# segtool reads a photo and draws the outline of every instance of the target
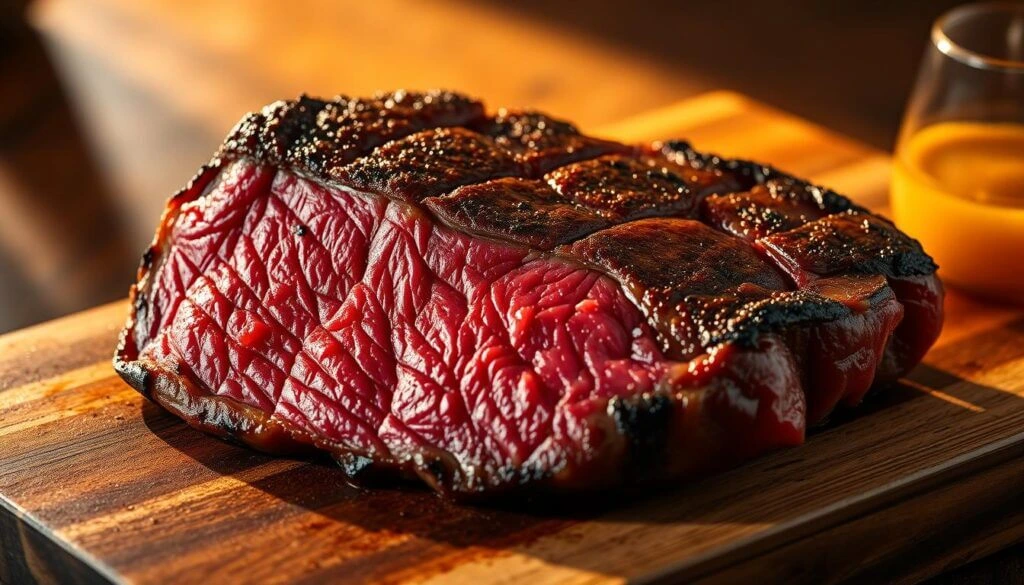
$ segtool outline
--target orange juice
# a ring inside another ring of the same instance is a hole
[[[891,199],[893,217],[900,228],[919,240],[940,266],[939,275],[949,284],[987,296],[1024,304],[1024,125],[966,122],[945,122],[923,128],[901,144],[894,166]]]

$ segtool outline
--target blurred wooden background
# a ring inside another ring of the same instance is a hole
[[[516,2],[453,0],[294,1],[62,0],[0,0],[0,333],[123,296],[165,200],[209,157],[227,131],[244,112],[284,96],[369,93],[377,89],[447,87],[478,95],[492,105],[531,106],[571,119],[586,130],[710,89],[733,89],[889,150],[933,20],[955,1],[890,2],[879,0],[763,2],[756,0],[655,1],[651,2],[520,0]],[[1000,562],[967,567],[942,582],[1009,583],[1024,572],[1020,550],[1003,553]]]

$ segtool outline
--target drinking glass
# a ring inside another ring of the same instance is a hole
[[[913,93],[908,105],[896,149],[891,196],[892,213],[899,227],[920,241],[940,266],[939,274],[947,284],[979,295],[1024,304],[1024,3],[996,3],[971,4],[953,9],[935,21]]]

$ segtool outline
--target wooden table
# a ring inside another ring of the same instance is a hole
[[[345,486],[341,472],[329,465],[265,457],[203,436],[148,403],[113,375],[108,359],[126,307],[117,303],[0,338],[0,580],[178,582],[373,580],[386,581],[581,583],[674,580],[747,583],[914,582],[1021,541],[1024,529],[1024,311],[981,304],[953,293],[947,298],[948,323],[937,346],[905,382],[860,412],[811,437],[804,447],[776,453],[728,473],[662,493],[578,509],[489,509],[452,506],[423,491],[384,490],[363,493]],[[765,160],[850,193],[866,205],[884,206],[889,167],[883,154],[733,93],[717,92],[604,127],[598,133],[630,140],[684,135],[702,148]]]

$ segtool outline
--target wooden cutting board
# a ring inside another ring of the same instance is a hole
[[[346,486],[341,471],[328,464],[269,458],[202,435],[148,403],[115,376],[108,362],[127,306],[117,303],[0,337],[0,582],[245,582],[404,581],[574,583],[637,581],[694,581],[780,583],[915,581],[1024,539],[1024,311],[972,301],[953,292],[947,300],[948,322],[940,342],[902,385],[810,438],[805,446],[769,455],[741,468],[694,484],[642,497],[635,494],[579,507],[496,509],[453,506],[424,491],[393,489],[364,492]],[[685,136],[701,149],[766,161],[831,186],[874,208],[884,208],[890,164],[885,155],[735,94],[716,91],[598,132],[626,140]]]

